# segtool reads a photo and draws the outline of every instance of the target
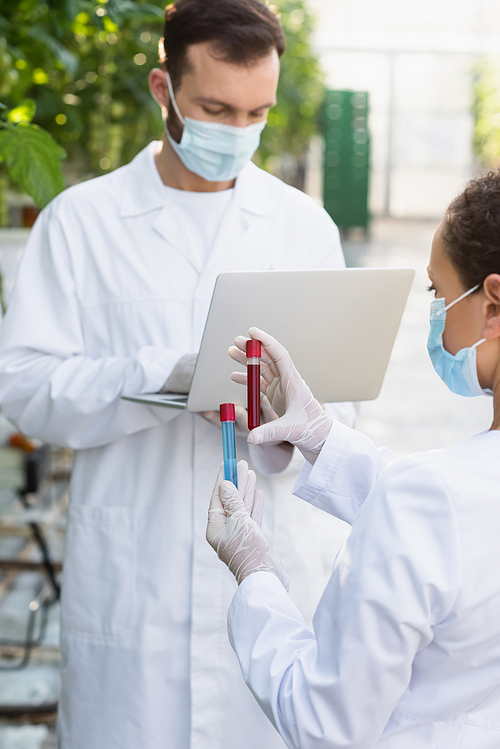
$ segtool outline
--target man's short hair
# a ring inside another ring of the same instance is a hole
[[[191,45],[210,41],[215,58],[235,64],[249,65],[270,53],[274,47],[281,57],[285,48],[285,39],[274,8],[258,0],[178,0],[174,4],[167,7],[165,13],[164,36],[160,43],[160,60],[163,67],[168,69],[175,90],[180,86],[181,80],[189,65],[187,49]]]

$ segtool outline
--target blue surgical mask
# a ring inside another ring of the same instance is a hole
[[[176,113],[184,127],[180,143],[176,142],[169,133],[167,122],[165,122],[165,131],[171,146],[187,169],[208,181],[220,182],[234,179],[239,174],[258,148],[261,134],[266,124],[266,120],[241,128],[213,122],[202,121],[182,116],[176,102],[169,74],[167,72],[167,82],[171,100]]]
[[[467,397],[477,396],[485,394],[489,395],[493,394],[491,390],[482,388],[478,379],[476,357],[476,348],[487,339],[481,339],[472,346],[461,349],[454,355],[445,350],[443,344],[443,334],[445,327],[447,311],[456,304],[479,288],[479,283],[446,306],[444,298],[435,299],[431,302],[430,321],[430,328],[427,346],[430,357],[436,372],[452,392]]]

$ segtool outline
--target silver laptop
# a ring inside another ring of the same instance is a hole
[[[193,412],[217,410],[223,402],[246,403],[246,388],[231,382],[230,373],[241,368],[229,357],[227,351],[237,335],[248,335],[248,327],[257,326],[275,337],[288,349],[297,368],[319,402],[363,401],[375,399],[379,394],[414,275],[413,269],[392,268],[355,268],[355,269],[239,272],[222,273],[217,277],[189,395],[164,394],[138,394],[124,399],[145,404],[185,409]]]

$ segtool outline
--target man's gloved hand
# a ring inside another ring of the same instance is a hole
[[[268,543],[260,527],[263,514],[263,496],[261,491],[255,490],[256,478],[255,473],[248,469],[248,464],[241,460],[238,464],[238,482],[239,490],[230,482],[224,480],[224,468],[220,469],[213,492],[209,509],[206,536],[207,540],[222,561],[227,565],[239,584],[249,575],[258,571],[270,572],[278,577],[288,591],[288,577],[281,563],[273,556]]]
[[[190,389],[191,383],[193,378],[194,370],[197,358],[197,354],[186,354],[177,362],[165,383],[159,392],[164,393],[170,392],[175,393],[188,394]]]
[[[263,346],[261,362],[261,390],[267,397],[272,408],[279,417],[253,430],[247,439],[250,444],[285,441],[297,446],[309,462],[314,462],[331,430],[332,420],[326,413],[296,369],[291,358],[286,349],[271,336],[258,328],[250,328],[249,333],[251,338],[260,340]],[[235,339],[235,346],[230,347],[229,354],[233,359],[241,364],[246,365],[246,338],[242,336]],[[246,385],[247,374],[235,371],[231,376],[234,381]]]

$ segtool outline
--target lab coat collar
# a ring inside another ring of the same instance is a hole
[[[121,218],[139,216],[156,209],[162,208],[165,204],[165,194],[162,181],[157,168],[154,157],[158,146],[158,142],[152,142],[136,156],[130,164],[125,168],[126,172],[123,189],[120,214]]]
[[[152,222],[152,228],[170,244],[199,275],[213,269],[222,257],[233,250],[234,244],[241,240],[251,222],[251,215],[262,216],[270,213],[274,207],[272,184],[272,179],[252,163],[248,163],[236,180],[232,203],[224,218],[207,263],[203,261],[195,249],[186,242],[185,228],[168,200],[154,157],[159,143],[153,142],[137,155],[129,166],[125,181],[120,216],[125,217],[135,217],[157,210]]]
[[[152,142],[136,156],[128,166],[123,188],[120,217],[132,217],[142,215],[151,211],[165,207],[165,191],[154,158],[159,142]],[[244,211],[256,215],[268,215],[275,208],[275,201],[269,176],[250,161],[237,178],[235,186],[234,201],[235,206]]]
[[[236,180],[234,199],[236,206],[244,211],[248,212],[255,215],[268,215],[275,207],[275,201],[271,187],[269,175],[249,161]]]

